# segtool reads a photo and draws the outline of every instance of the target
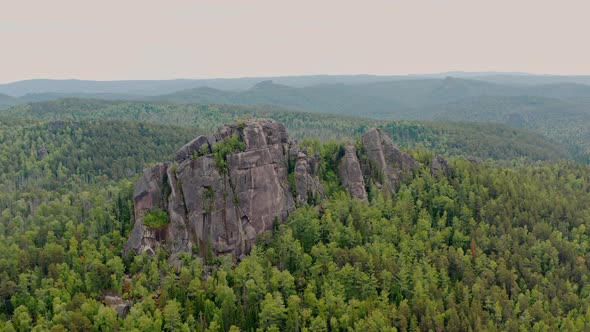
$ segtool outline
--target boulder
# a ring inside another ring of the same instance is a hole
[[[119,296],[115,295],[107,295],[103,297],[103,302],[105,305],[115,309],[115,310],[120,318],[125,318],[129,312],[131,307],[131,303],[127,300],[125,300]]]

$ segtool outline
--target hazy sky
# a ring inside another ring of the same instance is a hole
[[[553,0],[488,0],[424,1],[420,0],[346,1],[302,0],[292,1],[270,0],[241,1],[153,0],[0,0],[0,82],[34,78],[127,79],[155,79],[328,74],[399,74],[453,71],[523,71],[535,73],[570,74],[590,74],[590,1]]]

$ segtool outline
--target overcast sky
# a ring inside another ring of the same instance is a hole
[[[186,0],[0,0],[0,82],[37,78],[71,78],[105,80],[120,79],[156,79],[331,74],[400,74],[454,71],[514,71],[555,74],[590,74],[590,1],[556,0],[488,0],[425,1],[419,0],[298,1],[264,0],[208,1]]]

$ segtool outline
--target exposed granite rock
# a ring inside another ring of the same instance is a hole
[[[178,150],[176,154],[175,161],[177,162],[181,162],[187,159],[192,158],[195,152],[199,152],[202,146],[206,144],[207,150],[206,154],[211,153],[211,148],[215,141],[215,137],[211,135],[212,136],[199,136],[188,143]]]
[[[132,248],[138,253],[147,252],[152,255],[161,245],[163,240],[168,239],[168,226],[164,226],[156,229],[148,227],[143,223],[144,219],[148,213],[154,212],[160,210],[167,211],[166,193],[170,191],[167,176],[167,170],[170,164],[164,163],[145,170],[143,175],[137,183],[134,190],[133,196],[135,223],[130,236],[124,247],[126,251]]]
[[[125,251],[154,252],[159,246],[166,246],[173,259],[180,252],[191,252],[194,245],[199,250],[198,255],[231,253],[236,257],[249,252],[258,234],[270,229],[275,221],[284,221],[296,206],[287,184],[288,162],[288,136],[285,126],[270,119],[259,119],[224,125],[214,135],[217,142],[235,135],[245,143],[245,150],[226,155],[227,170],[217,168],[212,153],[192,159],[193,151],[206,143],[210,144],[213,139],[201,136],[178,151],[175,164],[161,164],[145,171],[144,175],[136,185],[134,196],[135,224],[130,238],[125,245]],[[146,213],[156,210],[165,210],[170,218],[169,224],[158,229],[153,229],[142,223]]]
[[[448,163],[442,156],[438,155],[434,157],[431,163],[431,175],[435,177],[444,176],[448,175],[448,171],[449,167]]]
[[[295,141],[290,141],[285,125],[269,119],[255,119],[221,126],[213,135],[199,136],[178,150],[174,162],[160,164],[146,170],[136,185],[133,195],[135,223],[130,236],[124,247],[124,252],[148,253],[153,254],[159,248],[166,249],[173,263],[179,263],[178,254],[185,253],[196,254],[201,257],[228,253],[237,258],[249,253],[258,235],[272,228],[274,223],[284,221],[295,208],[295,203],[304,204],[324,198],[325,194],[317,173],[318,156],[310,156],[305,149],[300,150]],[[409,155],[400,151],[390,138],[379,130],[373,129],[362,136],[362,157],[360,161],[354,143],[345,143],[343,155],[338,162],[337,170],[343,185],[352,197],[367,201],[366,180],[373,182],[385,190],[394,191],[405,173],[412,170],[417,164]],[[244,144],[236,150],[227,154],[223,165],[217,165],[213,152],[215,144],[225,144],[225,140],[235,135]],[[168,220],[156,228],[148,226],[144,222],[147,214],[165,211]],[[288,183],[289,166],[293,168],[294,196]]]
[[[315,201],[325,198],[324,189],[320,182],[318,177],[315,173],[314,166],[315,162],[313,159],[309,159],[304,152],[298,152],[294,170],[296,197],[296,202],[299,204],[305,204],[312,200]]]
[[[106,295],[103,299],[104,304],[114,309],[117,313],[119,317],[124,318],[126,317],[129,312],[131,307],[131,303],[127,300],[125,300],[119,296],[110,295]]]
[[[362,200],[367,200],[367,193],[365,187],[365,183],[359,161],[357,157],[355,145],[351,143],[348,143],[344,145],[345,153],[338,163],[338,174],[344,187],[352,197]]]
[[[362,135],[361,140],[363,153],[366,158],[361,165],[365,176],[371,178],[376,186],[387,192],[393,192],[399,187],[401,179],[418,166],[417,162],[408,154],[401,151],[388,135],[384,134],[381,129],[373,128]]]
[[[129,239],[124,246],[125,253],[132,250],[138,253],[146,252],[151,255],[164,244],[171,254],[172,261],[176,259],[177,255],[182,252],[191,252],[192,247],[186,225],[186,216],[184,202],[173,167],[167,163],[163,163],[146,170],[136,185],[133,195],[135,223]],[[164,211],[168,214],[170,223],[157,228],[148,227],[143,221],[147,214],[156,211]]]

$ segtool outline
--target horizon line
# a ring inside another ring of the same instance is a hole
[[[34,81],[57,81],[104,82],[136,82],[165,81],[216,80],[234,80],[245,79],[268,78],[308,77],[330,77],[351,76],[389,77],[394,77],[447,76],[452,76],[453,74],[474,75],[500,75],[523,76],[554,77],[579,77],[590,76],[590,73],[586,74],[546,73],[538,73],[515,71],[465,71],[458,70],[454,71],[449,71],[426,73],[384,74],[371,74],[367,73],[347,74],[306,74],[262,75],[232,76],[196,77],[187,77],[167,78],[157,79],[159,78],[136,79],[132,78],[126,79],[97,79],[75,78],[49,78],[45,77],[35,78],[28,78],[11,81],[0,81],[0,85],[5,85],[23,82]]]

